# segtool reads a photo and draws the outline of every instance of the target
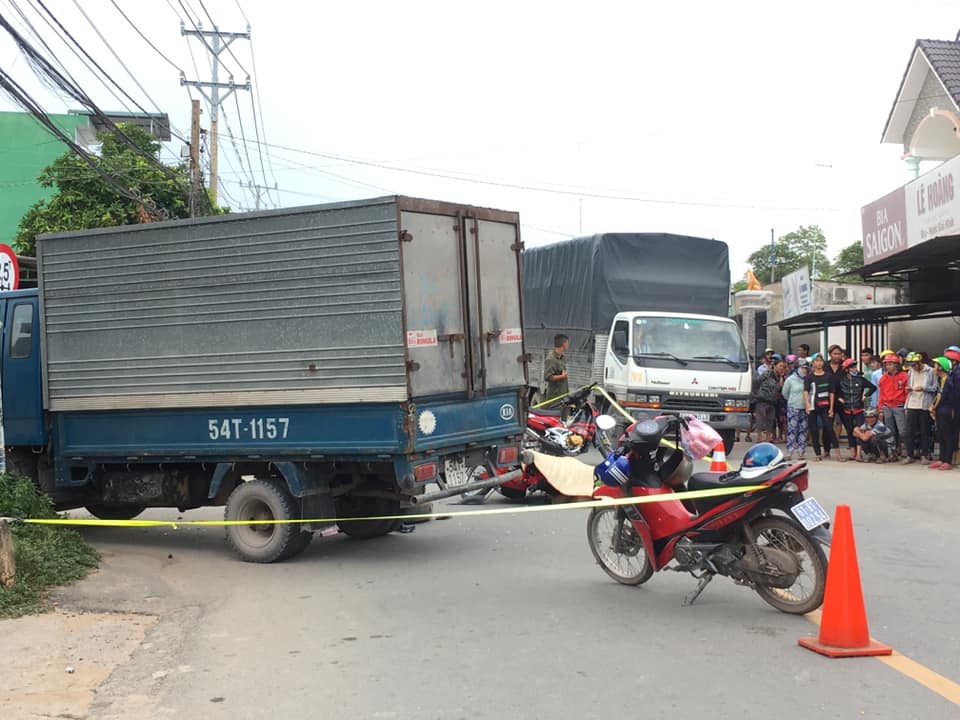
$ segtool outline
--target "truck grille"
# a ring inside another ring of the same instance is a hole
[[[717,412],[723,411],[719,398],[684,397],[668,397],[664,398],[661,408],[665,410],[686,411]]]

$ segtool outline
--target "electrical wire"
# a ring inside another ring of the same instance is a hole
[[[1,14],[0,25],[13,39],[37,76],[46,83],[57,88],[81,104],[122,142],[152,165],[177,182],[184,185],[184,192],[188,192],[182,175],[160,162],[157,157],[132,141],[93,101],[76,82],[60,73],[50,60],[46,58],[7,21]],[[17,82],[5,72],[5,88],[15,101],[30,112],[49,130],[53,124],[38,103],[30,97]],[[168,212],[151,200],[131,191],[128,187],[124,192],[124,196],[136,201],[159,217],[166,217]],[[90,154],[57,129],[53,134],[93,166]],[[108,180],[107,175],[97,166],[96,170]]]
[[[245,23],[249,26],[250,24],[249,20],[240,4],[239,0],[235,0],[235,2],[243,18]]]
[[[215,33],[220,37],[221,41],[225,41],[226,40],[220,31],[217,25],[214,21],[203,0],[198,0],[201,7],[210,22]],[[243,73],[249,78],[250,74],[237,57],[230,46],[231,45],[225,43],[224,47],[234,60]],[[216,61],[220,61],[218,57]]]
[[[81,14],[91,26],[101,40],[133,82],[157,111],[160,115],[166,115],[155,100],[154,100],[106,39],[97,26],[90,18],[84,10],[78,0],[74,0],[74,3]],[[169,128],[174,136],[183,142],[189,144],[189,142],[184,136],[182,132],[171,123],[168,121]],[[119,10],[114,0],[111,0],[116,8]],[[124,15],[125,19],[130,22],[128,18]],[[146,37],[140,32],[141,37]],[[147,115],[146,111],[140,108]],[[137,26],[133,26],[136,31]]]
[[[714,203],[673,199],[643,197],[626,194],[602,193],[586,190],[566,189],[471,177],[465,177],[446,171],[433,171],[392,166],[380,162],[282,145],[273,143],[270,147],[301,154],[408,174],[438,178],[483,185],[565,196],[679,206],[727,209],[745,209],[754,210],[848,212],[848,208],[775,206],[752,205],[729,203]]]
[[[249,150],[249,143],[246,142],[245,137],[245,131],[238,96],[236,92],[233,93],[237,112],[237,117],[240,129],[241,138],[244,138],[243,143],[243,147],[247,162],[247,167],[250,175],[251,191],[256,184],[253,175],[253,168]]]
[[[0,87],[19,105],[32,115],[49,131],[75,153],[111,187],[121,196],[138,203],[156,217],[163,219],[169,217],[168,211],[151,198],[146,198],[138,192],[117,182],[115,175],[104,170],[101,166],[98,158],[76,143],[52,121],[35,100],[11,77],[4,70],[0,69]],[[0,15],[0,26],[6,27],[4,18]]]
[[[135,32],[163,59],[183,76],[185,76],[184,71],[166,55],[161,51],[149,39],[127,15],[115,0],[110,0],[114,7]],[[78,0],[74,0],[79,6]]]

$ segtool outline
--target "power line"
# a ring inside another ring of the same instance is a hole
[[[142,112],[147,115],[146,110],[122,87],[116,82],[73,36],[47,7],[42,0],[31,0],[39,5],[60,30],[72,43],[77,49],[70,48],[70,43],[64,42],[67,46],[86,66],[91,72],[121,103],[127,111],[131,110],[116,93],[112,91],[107,83],[103,81],[84,59],[88,60],[101,74]],[[41,16],[56,34],[57,31],[49,21]]]
[[[207,9],[203,0],[198,0],[201,7],[211,24],[214,30],[220,37],[222,42],[225,38],[219,31],[218,27]],[[225,46],[227,50],[243,73],[249,77],[250,73],[244,67],[227,43]],[[219,62],[219,58],[217,57],[217,61]]]
[[[434,171],[396,167],[378,162],[329,153],[313,151],[276,144],[269,144],[272,148],[364,166],[368,166],[391,171],[490,186],[575,197],[692,207],[705,207],[723,209],[737,209],[791,211],[815,211],[846,212],[849,208],[773,206],[715,203],[659,198],[649,198],[626,194],[600,193],[587,190],[564,189],[503,181],[459,176],[445,171]]]
[[[38,78],[64,92],[71,98],[80,103],[107,128],[111,130],[115,137],[151,164],[176,181],[180,182],[184,179],[177,173],[162,163],[151,153],[134,142],[110,119],[103,112],[73,79],[66,77],[46,58],[37,51],[1,14],[0,24],[10,35],[25,56]],[[33,114],[49,129],[50,122],[42,108],[7,74],[7,89],[18,103]],[[131,196],[145,207],[151,206],[159,214],[166,215],[166,211],[150,201],[138,196]],[[79,145],[68,139],[66,144],[85,159],[89,154],[78,149]],[[62,138],[63,133],[57,131],[54,135]]]
[[[72,150],[111,187],[123,197],[132,200],[161,219],[168,217],[169,213],[153,199],[144,197],[137,191],[119,184],[114,175],[105,171],[100,165],[100,160],[76,143],[52,121],[35,100],[14,80],[0,68],[0,88],[6,91],[10,97],[33,116],[49,131]],[[2,16],[0,16],[0,25],[10,32],[11,28]]]
[[[133,82],[153,105],[159,114],[164,114],[158,103],[154,100],[106,39],[97,26],[89,17],[83,9],[79,0],[74,0],[74,3],[79,11],[95,31],[98,36]],[[173,135],[183,142],[189,144],[189,142],[177,128],[171,122],[169,127],[173,130]],[[114,0],[111,0],[116,8],[119,10]],[[128,18],[124,15],[125,19],[130,22]],[[145,38],[141,32],[140,36]],[[137,26],[133,26],[136,31]]]
[[[240,4],[239,0],[235,0],[237,6],[243,18],[245,23],[249,26],[250,25],[249,20]]]
[[[163,59],[170,65],[179,72],[181,76],[185,74],[183,70],[166,55],[156,47],[142,31],[130,19],[115,0],[110,0],[113,5],[123,18],[140,37]]]
[[[237,112],[237,116],[241,134],[241,138],[244,138],[243,145],[245,155],[247,162],[247,168],[249,172],[249,179],[251,184],[255,184],[253,173],[253,168],[249,150],[249,143],[246,142],[245,137],[245,131],[238,97],[236,93],[234,93],[235,104]],[[232,134],[228,126],[227,131]]]

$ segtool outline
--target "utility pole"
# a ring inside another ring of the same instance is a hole
[[[198,197],[200,182],[200,100],[191,100],[191,134],[190,157],[191,188],[190,203],[190,214],[192,218],[197,216]]]
[[[770,263],[770,267],[771,273],[770,280],[771,284],[775,282],[775,266],[776,260],[775,249],[774,230],[775,229],[771,228]]]
[[[251,90],[249,75],[243,84],[235,83],[231,74],[228,82],[224,83],[219,81],[220,54],[227,49],[235,39],[250,39],[250,29],[243,33],[221,32],[215,25],[211,31],[204,31],[201,24],[196,30],[188,30],[181,21],[181,35],[198,37],[211,55],[211,81],[188,81],[185,77],[181,77],[181,85],[197,87],[210,104],[210,185],[213,203],[217,204],[218,190],[218,121],[220,104],[224,101],[236,90]],[[205,91],[210,89],[210,95]]]
[[[254,192],[256,200],[255,207],[256,211],[261,209],[261,198],[271,190],[276,191],[278,190],[277,184],[270,186],[264,186],[253,183],[246,183],[241,182],[240,185],[249,189]]]

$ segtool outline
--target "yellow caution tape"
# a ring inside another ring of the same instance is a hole
[[[751,485],[715,489],[619,498],[603,498],[595,500],[546,505],[472,510],[463,511],[357,517],[275,520],[202,520],[180,521],[152,520],[116,520],[68,518],[45,519],[22,519],[26,524],[110,527],[166,527],[177,529],[181,526],[203,527],[208,526],[215,527],[247,525],[318,524],[332,524],[346,522],[395,520],[399,521],[422,520],[452,517],[466,517],[522,514],[623,506],[718,497],[737,494],[747,494],[771,487],[766,485]]]

